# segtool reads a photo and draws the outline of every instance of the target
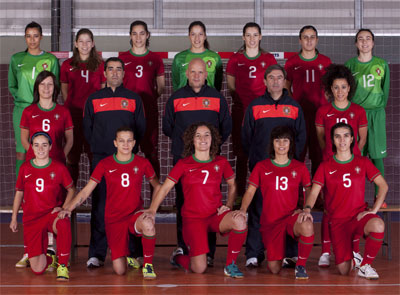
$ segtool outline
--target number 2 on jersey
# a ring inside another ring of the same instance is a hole
[[[256,76],[252,74],[255,73],[257,69],[256,68],[255,66],[250,66],[249,69],[250,70],[249,73],[249,78],[256,78]]]

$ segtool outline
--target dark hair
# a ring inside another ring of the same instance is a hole
[[[30,141],[32,146],[33,144],[33,140],[38,136],[43,136],[47,138],[50,145],[52,145],[52,141],[51,137],[48,133],[43,131],[40,131],[35,133],[31,136],[31,140]]]
[[[334,133],[336,129],[341,128],[347,128],[350,132],[352,138],[353,136],[353,140],[350,146],[350,150],[353,155],[353,149],[356,141],[354,137],[354,132],[352,126],[343,122],[339,122],[332,126],[330,135],[332,144],[332,150],[335,155],[337,151],[336,145],[334,143]]]
[[[286,126],[277,126],[272,129],[268,148],[269,158],[271,159],[275,159],[274,140],[277,139],[281,139],[286,138],[290,140],[290,144],[288,154],[289,159],[293,159],[293,158],[295,154],[295,138],[293,130],[290,127]]]
[[[97,70],[100,65],[102,61],[102,60],[97,51],[95,46],[91,49],[89,57],[87,61],[87,66],[86,66],[88,70],[93,72]],[[80,58],[80,55],[77,47],[75,46],[73,49],[73,54],[72,59],[70,65],[75,69],[79,69],[79,64],[83,62]],[[92,31],[86,28],[81,28],[77,33],[75,39],[76,42],[78,42],[79,36],[85,34],[89,35],[89,36],[93,42],[94,41],[94,37]]]
[[[333,84],[333,82],[337,79],[345,79],[349,85],[350,87],[350,91],[348,96],[348,100],[351,101],[352,98],[356,89],[356,83],[352,73],[350,69],[343,65],[335,64],[331,64],[326,68],[326,72],[323,76],[321,80],[322,80],[322,84],[324,87],[325,93],[327,93],[330,101],[334,101],[334,96],[331,88]]]
[[[198,122],[189,126],[185,131],[182,137],[184,144],[184,150],[182,154],[183,158],[189,156],[195,153],[194,143],[193,143],[196,132],[199,127],[204,126],[208,128],[211,132],[211,138],[212,136],[210,151],[210,156],[212,159],[216,156],[219,151],[219,147],[221,143],[221,138],[217,128],[213,125],[207,122]]]
[[[146,22],[139,20],[135,20],[137,21],[132,22],[130,26],[130,30],[129,32],[130,36],[132,33],[133,27],[138,26],[143,26],[144,28],[144,29],[148,35],[148,38],[146,40],[146,45],[145,43],[146,48],[149,47],[150,41],[150,33],[148,29],[147,23],[144,23]],[[132,39],[130,39],[130,45],[133,46]]]
[[[257,23],[253,22],[247,22],[243,28],[243,36],[245,36],[246,30],[249,28],[256,28],[261,36],[262,32],[261,34],[261,28]],[[238,52],[240,53],[244,53],[246,50],[246,45],[244,41],[244,44],[239,48]],[[264,53],[266,52],[268,52],[261,48],[261,39],[259,42],[259,51]]]
[[[205,36],[206,34],[206,27],[203,22],[199,21],[192,21],[194,22],[190,23],[188,30],[189,35],[190,35],[191,29],[195,26],[199,26],[203,29]],[[204,42],[204,47],[207,49],[209,49],[209,44],[206,38]]]
[[[274,65],[269,66],[265,72],[264,77],[266,80],[267,75],[273,71],[274,70],[278,70],[282,71],[283,75],[286,80],[287,74],[285,70],[283,66],[282,68],[282,66],[278,64],[274,64]]]
[[[307,26],[304,26],[300,29],[299,34],[299,38],[301,41],[301,35],[304,31],[309,29],[314,31],[316,34],[317,39],[318,37],[318,32],[316,28],[314,26],[310,25],[305,25]],[[317,48],[315,48],[316,53],[318,54],[319,52]],[[300,54],[302,51],[302,49],[300,49]]]
[[[60,91],[60,88],[56,77],[52,72],[45,70],[43,70],[43,71],[39,73],[35,81],[34,87],[33,90],[33,100],[32,104],[36,104],[39,102],[40,98],[39,91],[39,84],[47,78],[50,77],[53,79],[54,89],[52,97],[52,100],[55,104]]]
[[[41,25],[36,22],[32,21],[32,22],[26,25],[24,33],[25,31],[25,34],[27,30],[31,28],[35,28],[38,29],[39,32],[41,36],[43,35],[42,30],[42,29]]]
[[[365,28],[361,28],[361,30],[360,28],[356,34],[355,39],[355,43],[357,43],[358,35],[362,32],[369,32],[371,34],[372,38],[373,42],[374,41],[374,37],[375,37],[373,33],[370,29]],[[359,55],[359,52],[360,54],[358,47],[357,49],[357,55]]]
[[[133,135],[134,137],[134,133],[131,127],[127,126],[124,126],[120,127],[116,130],[115,135],[115,140],[117,137],[118,133],[123,132],[131,132]]]
[[[107,59],[104,64],[104,71],[106,71],[107,67],[109,62],[120,62],[122,66],[123,71],[124,69],[124,63],[120,58],[116,57],[111,57]]]

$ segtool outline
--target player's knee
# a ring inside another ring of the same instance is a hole
[[[124,275],[126,272],[126,265],[123,263],[126,261],[121,261],[121,259],[117,259],[113,261],[113,268],[114,272],[118,275]],[[125,260],[125,257],[123,257],[123,260]]]
[[[374,218],[372,225],[372,230],[370,231],[378,233],[383,233],[385,229],[385,225],[382,219],[378,218]]]
[[[345,261],[345,262],[338,264],[337,267],[339,271],[340,274],[343,275],[348,275],[350,273],[351,267],[351,263],[353,262],[349,261]]]
[[[155,235],[155,227],[153,221],[149,219],[144,219],[142,222],[142,228],[143,234],[147,236],[151,236]]]
[[[301,227],[302,235],[305,236],[310,236],[314,234],[314,232],[313,223],[311,221],[307,220],[307,221],[301,223]]]
[[[191,263],[191,269],[194,273],[198,273],[201,274],[205,272],[207,268],[207,264],[206,263],[202,264],[204,263]]]
[[[233,228],[237,230],[242,230],[246,229],[247,225],[246,223],[246,219],[242,216],[238,216],[234,218],[233,219]]]
[[[280,263],[277,263],[274,261],[270,262],[268,262],[268,269],[269,269],[271,273],[276,274],[278,274],[280,272],[281,268]]]

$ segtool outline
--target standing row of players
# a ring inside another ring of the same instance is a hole
[[[142,148],[148,158],[152,160],[153,166],[157,172],[158,166],[157,152],[153,149],[157,147],[156,141],[158,132],[157,128],[158,122],[157,106],[156,102],[157,96],[161,93],[165,83],[163,73],[163,68],[161,60],[154,55],[152,60],[145,59],[151,57],[151,53],[148,49],[148,41],[150,36],[145,23],[139,21],[131,24],[131,36],[132,50],[120,56],[124,60],[126,73],[124,77],[124,86],[127,87],[131,83],[133,89],[137,91],[142,97],[146,114],[157,114],[156,116],[148,116],[147,121],[148,127],[146,131],[149,135],[142,138],[150,140],[147,150],[143,145]],[[261,93],[255,93],[253,99],[261,94],[265,93],[264,74],[265,69],[271,64],[276,63],[272,55],[264,52],[259,46],[261,39],[261,31],[258,25],[253,23],[248,23],[244,28],[244,33],[243,38],[245,42],[244,47],[237,54],[233,56],[228,64],[227,73],[228,86],[233,91],[234,103],[232,107],[232,112],[234,116],[234,136],[241,133],[235,128],[235,124],[241,121],[245,108],[250,102],[252,98],[246,97],[256,89]],[[76,44],[74,51],[74,57],[63,64],[65,76],[61,75],[62,88],[63,98],[67,97],[66,105],[70,102],[71,114],[75,117],[74,124],[74,132],[80,132],[84,128],[79,128],[79,120],[81,120],[82,109],[86,99],[95,89],[88,90],[89,92],[82,95],[84,89],[89,89],[89,84],[93,87],[99,88],[104,86],[104,78],[102,73],[101,60],[99,59],[94,47],[93,36],[89,30],[84,29],[77,33]],[[325,97],[320,89],[320,81],[318,80],[326,68],[318,58],[325,58],[315,50],[318,38],[316,29],[308,25],[302,29],[299,36],[302,47],[301,53],[288,61],[287,66],[289,74],[289,81],[291,76],[295,75],[290,73],[289,62],[298,58],[303,64],[293,66],[292,71],[303,72],[298,79],[293,79],[291,89],[295,98],[297,93],[301,93],[301,90],[296,91],[295,82],[302,81],[316,87],[302,87],[303,92],[313,88],[312,93],[307,95],[301,94],[297,98],[302,106],[306,115],[306,122],[312,122],[306,125],[312,128],[314,125],[314,120],[307,120],[309,118],[307,108],[311,104],[306,100],[314,100],[326,101]],[[177,55],[174,61],[173,70],[173,81],[174,89],[177,89],[186,84],[186,76],[185,71],[191,59],[199,57],[203,59],[205,63],[206,76],[208,85],[214,86],[218,89],[222,80],[222,68],[219,56],[213,52],[207,49],[208,46],[206,38],[205,26],[200,22],[193,22],[189,28],[189,34],[192,44],[192,48]],[[387,63],[385,69],[378,65],[373,64],[374,73],[363,77],[366,82],[369,79],[366,85],[375,89],[372,93],[376,93],[376,89],[381,90],[381,100],[386,104],[389,77],[388,74]],[[357,34],[356,41],[357,46],[360,51],[358,60],[366,57],[361,52],[367,53],[369,47],[370,60],[369,64],[376,58],[372,57],[373,35],[369,30],[362,30]],[[28,46],[28,52],[35,56],[35,53],[42,53],[39,46],[40,44],[41,32],[37,27],[30,28],[28,24],[26,37]],[[92,148],[98,146],[100,150],[91,150],[94,154],[93,169],[101,159],[115,151],[110,140],[98,145],[92,144]],[[24,77],[34,77],[37,71],[44,69],[49,69],[53,62],[49,60],[42,63],[37,59],[34,66],[30,68],[31,72],[25,73]],[[89,263],[101,264],[105,257],[107,245],[105,241],[105,249],[103,245],[100,254],[95,252],[88,257],[96,259]],[[20,57],[16,60],[16,56],[23,54],[21,53],[13,56],[14,64],[14,68],[10,63],[10,69],[16,69],[25,67],[27,60]],[[68,157],[68,163],[71,169],[75,166],[75,172],[79,161],[80,152],[76,152],[75,157]],[[32,108],[45,109],[52,111],[55,106],[55,100],[47,106],[40,104],[31,106]],[[105,130],[106,126],[96,126],[100,144],[102,134],[114,134]],[[40,122],[43,131],[49,131],[49,123],[51,118],[45,119],[41,118]],[[179,153],[180,147],[176,148],[174,152],[174,146],[173,145],[174,165],[180,159],[182,150]],[[70,126],[64,125],[60,130],[65,132],[65,137],[70,136],[72,124],[66,124]],[[27,133],[25,129],[30,127],[22,125],[22,120],[20,125],[25,133],[25,138],[29,139],[29,134],[33,134],[34,130]],[[322,148],[325,139],[323,133],[318,132]],[[99,227],[92,219],[92,239],[94,231]],[[75,140],[83,139],[82,134],[77,133],[74,137]],[[143,137],[143,133],[136,132],[136,139],[139,140]],[[64,147],[64,155],[68,155],[68,143]],[[19,107],[14,109],[14,113],[24,107],[22,102]],[[147,85],[143,91],[133,88]],[[68,99],[69,95],[72,97],[81,97],[80,102],[76,99]],[[179,140],[179,134],[178,136],[172,132],[170,136]],[[240,150],[240,144],[234,144],[235,150]],[[29,114],[28,117],[35,118],[39,116],[36,114]],[[313,135],[318,133],[311,130],[306,134]],[[373,74],[377,75],[376,80],[383,83],[375,83]],[[382,119],[382,117],[373,113],[372,117]],[[10,79],[10,91],[12,85],[16,80]],[[350,111],[349,115],[352,120],[355,114]],[[152,72],[147,70],[147,65],[154,70]],[[31,47],[36,48],[36,52],[34,51],[29,52]],[[243,169],[237,167],[237,171],[248,171]],[[102,107],[100,100],[96,107]],[[84,80],[83,84],[79,84],[79,79]],[[60,114],[56,112],[53,117],[57,120],[56,116]],[[253,168],[257,161],[252,161],[255,163],[250,164]],[[132,73],[128,75],[129,65]],[[81,150],[82,142],[77,145]],[[86,137],[91,139],[91,134],[88,136],[86,131]],[[100,245],[96,241],[90,244]],[[21,161],[20,155],[18,155],[17,160]],[[123,101],[119,101],[123,109]],[[146,89],[148,94],[152,94],[146,97]],[[105,202],[105,196],[103,196],[102,201]],[[228,137],[222,134],[225,140]],[[226,135],[227,129],[224,128],[224,131]],[[29,149],[29,144],[24,146]],[[149,119],[155,124],[149,123]],[[149,129],[149,125],[155,127]],[[76,74],[74,79],[72,73]],[[148,83],[137,83],[144,81]],[[260,159],[265,158],[263,154]],[[42,55],[36,54],[39,58]],[[93,80],[97,81],[92,85]],[[192,80],[196,82],[196,77]],[[321,92],[323,96],[318,96]],[[112,124],[112,120],[107,122]],[[372,125],[382,127],[377,124]],[[178,132],[183,133],[183,129]],[[310,145],[315,147],[315,143]],[[97,68],[94,66],[97,62]],[[306,66],[312,66],[308,69]],[[74,108],[76,116],[73,113]],[[107,109],[108,112],[113,109]],[[240,180],[244,177],[238,177]],[[103,219],[100,214],[100,220]],[[313,56],[309,55],[313,52]],[[239,60],[243,59],[243,63]],[[316,63],[312,63],[315,59]],[[71,95],[75,92],[75,96]],[[206,104],[210,104],[209,100]],[[141,110],[140,106],[137,110]],[[144,128],[140,129],[144,132]],[[14,125],[19,124],[14,122]],[[27,55],[25,52],[25,59]],[[246,64],[245,62],[253,64]]]

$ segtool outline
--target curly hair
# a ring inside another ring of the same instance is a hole
[[[322,84],[326,93],[327,93],[329,97],[329,101],[333,101],[334,100],[334,96],[331,88],[334,82],[334,80],[339,79],[345,79],[349,85],[350,87],[350,91],[348,96],[348,100],[351,101],[352,98],[356,89],[356,83],[354,78],[350,69],[343,65],[336,64],[332,64],[327,67],[326,72],[323,76],[322,79]]]
[[[198,122],[189,126],[185,131],[182,137],[184,144],[184,150],[181,157],[186,157],[191,155],[195,153],[194,139],[196,132],[199,127],[204,126],[208,128],[211,132],[211,138],[212,136],[210,151],[210,156],[212,159],[216,156],[219,151],[219,149],[221,142],[221,137],[217,128],[211,124],[206,122]]]

